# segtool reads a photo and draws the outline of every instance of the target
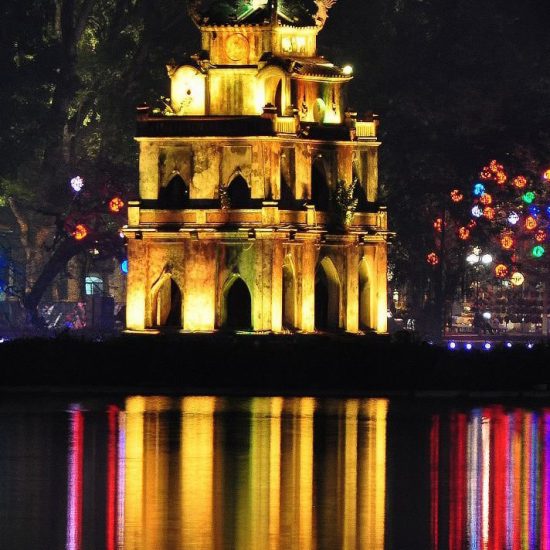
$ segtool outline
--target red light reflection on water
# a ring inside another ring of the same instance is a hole
[[[69,414],[70,421],[69,432],[68,475],[67,529],[66,546],[66,550],[80,550],[81,546],[82,510],[82,480],[84,419],[83,414],[78,405],[75,405],[70,407]]]

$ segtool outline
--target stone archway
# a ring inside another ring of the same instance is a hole
[[[189,198],[189,188],[183,179],[179,174],[174,175],[165,187],[160,187],[158,201],[160,208],[167,209],[182,209],[187,206]]]
[[[362,329],[373,329],[372,301],[371,296],[371,279],[369,276],[369,266],[366,258],[363,258],[359,265],[359,327]]]
[[[164,274],[152,288],[152,326],[160,328],[165,327],[178,328],[182,328],[182,297],[181,292],[177,284],[169,274]]]
[[[330,195],[327,175],[324,160],[318,157],[312,162],[311,179],[311,200],[318,211],[327,211],[329,208]]]
[[[331,259],[326,256],[319,264],[316,272],[315,289],[315,328],[318,330],[332,330],[340,328],[340,306],[341,286],[337,271]]]
[[[232,209],[244,209],[250,207],[251,194],[250,189],[242,174],[236,175],[227,188],[227,192],[230,203]]]
[[[296,281],[295,272],[292,260],[290,256],[286,256],[283,265],[282,305],[282,324],[284,329],[295,329],[297,325],[296,312],[297,312],[296,301]]]
[[[223,313],[222,317],[223,321],[223,328],[231,330],[252,330],[252,302],[250,292],[247,285],[240,276],[233,276],[226,286],[224,293]]]

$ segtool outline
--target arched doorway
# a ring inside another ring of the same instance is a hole
[[[165,209],[184,209],[188,203],[189,197],[189,188],[180,175],[175,175],[166,186],[161,188],[159,192],[159,197],[158,199],[159,207]]]
[[[225,294],[225,319],[224,328],[232,330],[252,330],[252,325],[251,316],[252,311],[251,296],[246,284],[240,277],[236,277],[230,285]]]
[[[244,209],[249,207],[251,198],[250,189],[245,179],[239,173],[232,181],[228,187],[227,191],[230,203],[232,209]]]
[[[340,326],[340,283],[337,271],[332,261],[326,256],[319,264],[316,274],[315,289],[315,327],[317,330],[338,329]]]
[[[329,200],[330,196],[327,177],[324,163],[321,158],[316,158],[312,164],[311,181],[311,199],[317,210],[322,211],[327,211],[329,207]]]
[[[291,258],[287,256],[285,259],[283,266],[282,309],[282,320],[283,328],[288,329],[294,329],[296,326],[296,285],[294,269]]]
[[[368,265],[367,261],[364,257],[359,264],[359,327],[362,329],[373,329],[371,306],[371,288],[370,279],[368,273]]]
[[[182,299],[181,292],[176,282],[169,276],[163,276],[153,288],[152,297],[152,323],[154,327],[164,327],[181,328],[182,324],[181,314],[182,310]]]

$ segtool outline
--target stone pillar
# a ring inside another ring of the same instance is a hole
[[[139,170],[139,186],[140,198],[144,200],[154,200],[158,199],[159,189],[158,153],[158,148],[155,144],[144,141],[140,141]]]
[[[379,333],[387,333],[387,244],[383,242],[376,245],[376,253],[375,255],[376,261],[375,265],[376,269],[376,326],[376,331]]]
[[[146,256],[146,247],[142,241],[131,237],[128,242],[128,258],[129,268],[127,284],[127,296],[126,325],[128,330],[144,330],[145,326],[146,281],[146,271],[148,263]]]
[[[282,241],[274,241],[274,244],[272,258],[272,271],[271,275],[272,279],[271,288],[271,330],[275,332],[282,332],[282,327],[283,291],[282,287],[283,283],[283,269],[284,253]]]
[[[345,328],[347,332],[357,333],[359,329],[359,275],[358,271],[359,263],[359,251],[357,246],[354,244],[346,248],[346,286],[345,284],[346,293]]]
[[[300,329],[305,332],[315,332],[315,277],[316,255],[315,243],[311,242],[304,242],[302,249],[301,273],[296,278],[301,281],[301,324]]]

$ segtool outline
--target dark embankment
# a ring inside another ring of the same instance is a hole
[[[453,351],[425,344],[394,343],[387,338],[340,336],[241,336],[216,334],[163,337],[122,336],[99,342],[65,337],[49,339],[19,339],[0,344],[0,383],[3,388],[84,388],[91,391],[107,388],[139,388],[146,392],[158,390],[220,392],[306,394],[359,394],[367,392],[400,391],[544,391],[550,387],[550,350],[545,346],[535,346],[531,351],[522,346],[512,349]]]

